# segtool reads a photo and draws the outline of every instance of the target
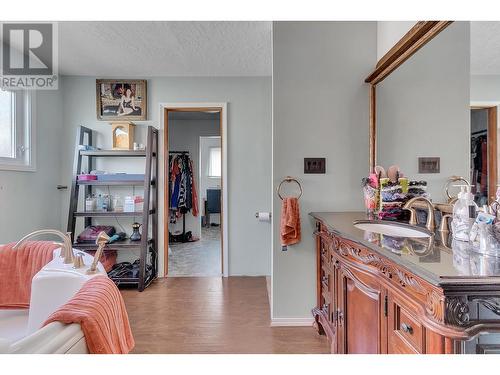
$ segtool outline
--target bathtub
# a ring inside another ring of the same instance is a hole
[[[0,353],[38,353],[42,354],[57,353],[64,353],[87,354],[88,350],[83,333],[79,324],[65,324],[58,322],[54,322],[42,327],[47,318],[61,306],[70,300],[86,281],[100,274],[107,275],[101,263],[98,264],[98,273],[91,275],[86,274],[87,267],[76,269],[70,264],[64,264],[60,256],[61,248],[54,250],[53,260],[46,265],[33,277],[29,309],[0,309]],[[90,255],[75,249],[74,254],[82,254],[84,262],[87,266],[91,264],[94,258]]]

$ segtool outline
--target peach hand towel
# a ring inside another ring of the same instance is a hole
[[[283,246],[297,244],[301,239],[301,233],[300,212],[298,198],[294,197],[285,197],[282,202],[281,223],[280,227],[281,237],[281,243]]]
[[[43,267],[53,259],[53,251],[60,246],[52,241],[27,241],[15,250],[13,249],[14,243],[7,244],[0,247],[0,309],[14,309],[29,308],[32,279]]]
[[[98,275],[87,281],[74,297],[50,316],[43,326],[55,321],[68,324],[75,323],[80,323],[90,353],[97,354],[127,354],[135,345],[130,326],[128,316],[122,296],[115,284],[106,275]]]

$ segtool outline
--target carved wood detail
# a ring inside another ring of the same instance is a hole
[[[459,326],[467,326],[470,320],[469,313],[469,308],[467,302],[467,298],[460,296],[454,296],[450,297],[446,297],[445,302],[445,323],[452,325]]]
[[[335,245],[334,247],[342,257],[351,257],[360,262],[366,265],[372,266],[384,276],[392,282],[396,282],[405,289],[409,289],[418,294],[425,295],[425,311],[428,316],[435,321],[441,323],[445,322],[445,308],[444,297],[433,289],[429,290],[422,285],[414,276],[395,266],[389,261],[375,254],[369,252],[362,248],[353,246],[350,242],[343,241],[341,237],[333,236]]]
[[[381,296],[379,290],[374,289],[368,285],[367,285],[349,270],[349,268],[341,264],[340,268],[342,276],[345,277],[349,278],[355,285],[357,289],[358,289],[366,295],[373,299],[377,299]]]
[[[410,274],[401,269],[396,267],[389,261],[373,253],[369,252],[362,248],[353,246],[352,244],[342,240],[340,237],[335,236],[336,248],[339,254],[345,257],[349,257],[349,256],[362,263],[376,268],[386,278],[397,282],[401,287],[411,289],[416,293],[426,295],[426,288],[420,284],[420,282]]]
[[[444,297],[435,291],[433,290],[427,294],[426,302],[426,306],[425,308],[427,315],[437,322],[442,323],[444,322]]]

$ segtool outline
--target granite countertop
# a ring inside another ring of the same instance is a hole
[[[389,259],[432,284],[438,286],[456,284],[485,285],[500,284],[500,257],[484,255],[474,251],[469,244],[452,240],[450,235],[441,236],[440,232],[436,232],[431,240],[423,238],[397,237],[384,235],[359,229],[353,225],[354,221],[361,220],[367,220],[366,214],[362,212],[311,212],[311,216],[322,223],[333,233],[364,246]]]

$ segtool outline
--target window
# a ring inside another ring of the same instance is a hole
[[[221,148],[219,147],[211,147],[209,151],[209,164],[208,173],[209,177],[216,178],[220,178],[221,176]]]
[[[34,137],[34,131],[32,122],[33,100],[33,93],[24,91],[4,91],[0,90],[0,170],[10,170],[33,171],[35,170],[33,141]]]

